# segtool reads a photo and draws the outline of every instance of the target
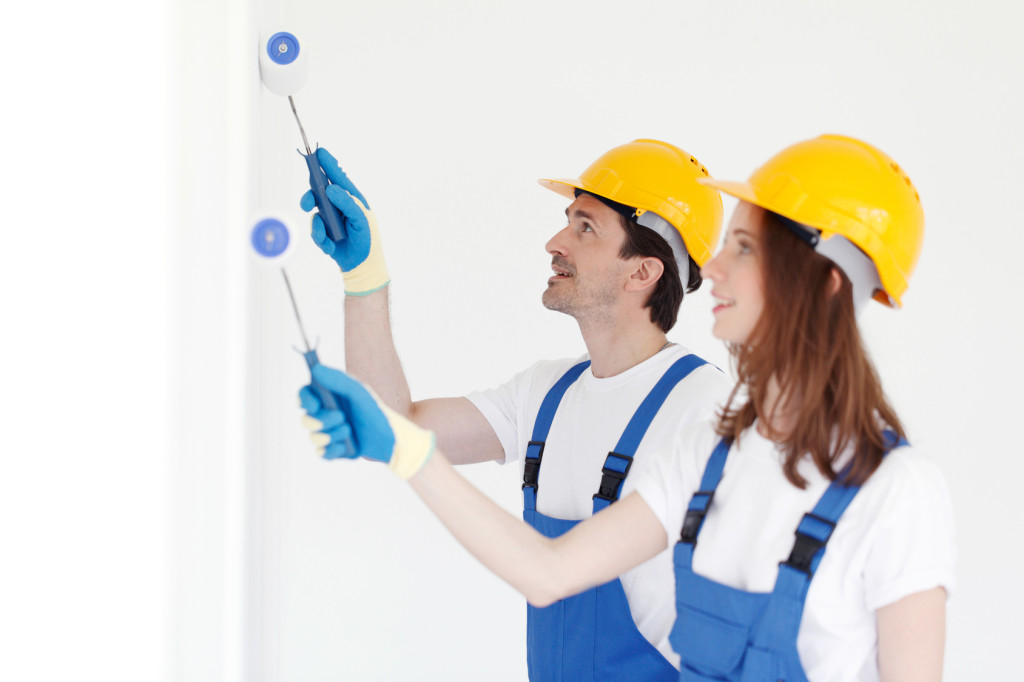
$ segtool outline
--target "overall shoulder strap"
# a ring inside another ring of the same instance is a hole
[[[778,651],[793,650],[797,636],[810,584],[838,521],[860,490],[860,486],[846,485],[850,466],[846,466],[829,486],[812,511],[804,515],[797,528],[795,541],[789,558],[779,564],[777,577],[762,623],[755,635],[754,642],[759,648]],[[905,440],[899,439],[890,431],[885,431],[886,455],[894,448],[906,444]]]
[[[808,578],[812,577],[825,551],[825,547],[839,519],[860,490],[860,486],[849,486],[845,484],[849,471],[849,465],[843,469],[821,497],[811,512],[805,514],[797,528],[795,541],[790,557],[783,564],[807,574]],[[898,439],[893,431],[886,430],[884,434],[887,444],[884,456],[894,449],[908,444],[905,439]]]
[[[674,362],[659,380],[641,403],[631,418],[614,449],[608,453],[602,471],[602,477],[598,492],[593,497],[593,514],[605,508],[618,499],[623,482],[627,476],[637,449],[656,415],[673,389],[693,371],[708,362],[694,354],[688,354]]]
[[[677,546],[681,544],[688,562],[692,562],[693,553],[698,536],[718,485],[721,481],[729,451],[732,443],[725,438],[721,438],[713,451],[706,464],[699,489],[692,496],[685,514],[679,540]]]
[[[679,542],[694,545],[716,490],[721,480],[731,444],[729,440],[722,437],[719,441],[706,464],[699,490],[694,493],[689,503],[682,528]]]
[[[590,361],[586,360],[571,367],[549,390],[542,402],[535,420],[531,438],[526,453],[522,488],[524,492],[524,509],[535,510],[540,466],[546,439],[556,412],[566,391],[590,365]]]

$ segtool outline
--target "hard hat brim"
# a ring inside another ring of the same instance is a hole
[[[698,178],[698,182],[741,200],[795,221],[792,216],[786,215],[788,211],[774,202],[759,196],[753,186],[746,182],[724,181],[707,178]],[[876,300],[888,306],[898,308],[902,306],[901,297],[890,292],[883,279],[883,289],[875,295]],[[826,226],[797,221],[810,227],[821,231],[826,240],[834,234],[834,230],[827,230]],[[863,246],[851,241],[859,248],[863,251]]]
[[[538,179],[538,183],[542,186],[563,196],[570,199],[575,199],[575,195],[576,189],[584,189],[583,184],[579,179]]]
[[[724,181],[711,178],[698,178],[697,182],[739,199],[771,210],[771,207],[767,205],[763,200],[759,199],[754,189],[749,183],[730,181]]]

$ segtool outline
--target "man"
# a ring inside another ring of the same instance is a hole
[[[391,336],[386,271],[375,219],[363,197],[324,149],[317,155],[331,183],[326,194],[346,220],[348,239],[335,243],[328,239],[319,216],[313,218],[313,240],[341,266],[345,280],[346,369],[374,389],[387,405],[436,433],[439,446],[454,463],[519,461],[523,475],[524,519],[545,535],[554,537],[631,491],[629,469],[659,448],[669,447],[677,430],[712,417],[731,387],[720,371],[667,339],[685,294],[701,286],[700,266],[709,259],[721,229],[722,207],[718,193],[696,182],[708,173],[691,155],[662,141],[638,140],[607,151],[574,180],[540,180],[542,185],[573,200],[566,210],[567,225],[546,244],[554,270],[542,298],[545,307],[571,315],[578,323],[588,353],[583,358],[539,362],[494,390],[413,403]],[[668,551],[614,581],[545,608],[528,607],[528,666],[531,680],[676,680],[678,660],[667,640],[675,616],[672,556]],[[301,200],[304,211],[315,207],[311,192]]]

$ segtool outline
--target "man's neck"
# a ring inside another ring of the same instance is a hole
[[[665,333],[648,319],[589,325],[580,322],[581,332],[591,360],[591,370],[596,378],[605,378],[617,375],[652,357],[665,347],[668,342]]]

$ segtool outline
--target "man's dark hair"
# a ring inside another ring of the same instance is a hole
[[[675,325],[684,294],[678,266],[673,252],[667,241],[653,230],[641,226],[635,221],[620,212],[620,219],[626,235],[625,240],[619,254],[621,258],[626,259],[636,256],[658,258],[664,264],[664,272],[645,304],[650,310],[651,321],[657,324],[666,333]],[[691,293],[699,289],[703,281],[699,268],[693,259],[689,257],[688,280],[685,293]]]

